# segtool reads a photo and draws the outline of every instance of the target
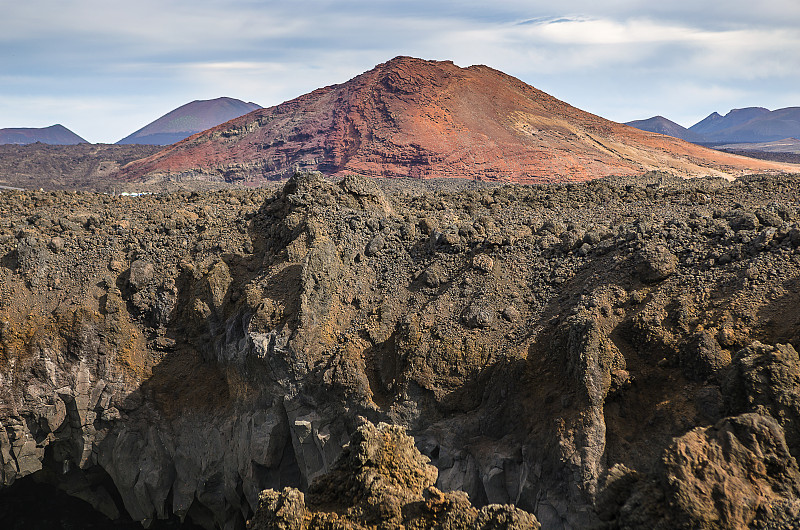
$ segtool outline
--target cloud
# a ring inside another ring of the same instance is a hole
[[[547,19],[532,23],[522,23],[517,25],[523,35],[527,34],[527,37],[559,44],[582,45],[632,44],[670,42],[692,40],[697,38],[699,32],[691,28],[642,19],[635,19],[620,21],[609,19],[569,18]]]
[[[755,77],[796,74],[800,65],[800,33],[796,30],[753,29],[743,30],[711,30],[644,19],[612,20],[583,18],[540,19],[477,29],[449,37],[464,42],[473,42],[472,47],[488,46],[487,55],[507,50],[515,55],[505,61],[524,65],[523,59],[536,61],[528,68],[550,72],[568,72],[583,68],[605,69],[625,64],[647,69],[662,67],[685,71],[692,75],[747,79]]]
[[[666,4],[629,0],[552,2],[511,0],[488,3],[470,0],[379,2],[310,0],[300,3],[247,0],[143,0],[134,3],[115,0],[31,0],[6,5],[0,25],[0,96],[34,111],[36,102],[61,99],[65,105],[45,106],[57,122],[75,118],[75,127],[106,141],[114,141],[147,123],[144,116],[160,115],[188,101],[229,95],[268,106],[323,86],[344,81],[398,54],[451,60],[462,66],[487,63],[587,110],[616,119],[632,111],[669,115],[693,115],[712,98],[698,93],[682,102],[671,96],[678,87],[717,87],[718,104],[740,104],[750,97],[766,107],[796,97],[800,83],[800,2],[793,0],[706,2],[679,0]],[[96,111],[70,112],[67,104],[101,101]],[[0,127],[9,126],[14,114],[0,113]],[[138,113],[127,110],[129,104],[144,105]]]

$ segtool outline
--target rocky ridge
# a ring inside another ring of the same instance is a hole
[[[778,109],[772,111],[761,107],[747,107],[749,108],[733,109],[723,116],[715,112],[688,129],[693,132],[702,135],[705,142],[717,144],[767,142],[800,135],[800,107],[790,107]]]
[[[367,470],[351,463],[363,441],[390,427],[366,427],[383,422],[404,427],[438,474],[423,465],[418,485],[389,503],[388,521],[400,506],[453,501],[471,514],[510,504],[535,516],[542,528],[785,528],[798,523],[798,398],[800,376],[797,285],[800,280],[800,182],[797,177],[752,176],[732,183],[719,179],[684,180],[655,173],[634,179],[603,179],[584,184],[492,187],[419,182],[407,187],[351,176],[334,181],[312,174],[295,175],[281,190],[247,190],[123,197],[61,192],[5,192],[0,195],[0,480],[5,486],[34,475],[88,501],[112,519],[124,512],[147,525],[173,515],[210,528],[241,528],[302,499],[310,518],[333,512],[359,524],[371,524],[358,497],[333,496],[334,487]]]

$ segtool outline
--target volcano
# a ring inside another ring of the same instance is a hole
[[[67,128],[60,124],[56,124],[51,126],[42,128],[6,128],[0,129],[0,144],[14,144],[21,145],[30,144],[38,142],[45,144],[58,145],[76,145],[88,142]]]
[[[273,107],[257,110],[186,139],[150,157],[128,165],[119,176],[126,181],[149,181],[197,179],[251,184],[288,177],[298,169],[318,170],[328,175],[358,174],[375,177],[402,177],[425,178],[456,177],[490,181],[541,182],[580,181],[610,175],[637,175],[649,170],[667,170],[682,176],[727,175],[769,171],[799,171],[796,166],[756,160],[706,149],[681,140],[619,124],[575,108],[515,78],[486,66],[459,67],[450,62],[429,61],[399,56],[341,84],[325,87]]]
[[[648,119],[626,122],[627,125],[643,130],[666,135],[692,142],[704,142],[704,137],[700,134],[696,133],[662,116],[656,116]]]
[[[169,145],[195,134],[248,113],[261,107],[254,103],[226,97],[221,97],[210,100],[196,100],[181,106],[117,142],[119,144]]]

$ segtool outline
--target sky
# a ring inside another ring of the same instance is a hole
[[[60,123],[92,143],[113,143],[177,107],[194,100],[228,96],[268,107],[327,85],[341,83],[398,55],[453,61],[461,67],[482,63],[507,73],[581,109],[621,122],[661,115],[688,127],[715,111],[724,114],[732,108],[759,106],[773,109],[800,105],[800,0],[674,0],[670,2],[611,0],[514,1],[382,0],[359,1],[169,0],[27,0],[5,3],[0,21],[0,127],[43,127]]]

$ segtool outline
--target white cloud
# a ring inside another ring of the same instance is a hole
[[[691,28],[660,23],[644,19],[635,19],[623,21],[604,19],[573,18],[542,21],[535,24],[522,24],[517,26],[521,35],[558,44],[579,45],[634,44],[694,40],[700,32]]]
[[[800,30],[767,30],[763,29],[715,31],[639,19],[619,21],[606,19],[568,18],[502,25],[477,29],[470,29],[445,37],[474,49],[484,48],[484,55],[496,55],[506,62],[523,65],[527,63],[528,69],[552,73],[573,71],[584,68],[604,69],[626,64],[644,69],[668,68],[695,76],[738,78],[797,74],[800,64]]]
[[[800,48],[800,31],[777,30],[742,30],[720,33],[706,39],[690,65],[691,71],[718,78],[735,79],[749,79],[783,77],[788,75],[797,76],[800,71],[800,56],[797,52]]]
[[[45,124],[69,122],[95,140],[115,141],[168,111],[191,100],[230,96],[269,106],[322,86],[344,81],[398,54],[451,60],[462,66],[480,63],[495,67],[590,111],[616,119],[633,119],[659,113],[671,118],[726,110],[724,105],[799,105],[800,67],[800,2],[789,0],[706,2],[679,0],[668,3],[615,0],[600,3],[578,0],[558,2],[516,0],[487,3],[475,0],[430,2],[421,0],[368,2],[310,0],[300,3],[246,0],[143,0],[134,3],[115,0],[30,0],[7,5],[0,23],[0,127],[31,123],[41,116],[52,116]]]

